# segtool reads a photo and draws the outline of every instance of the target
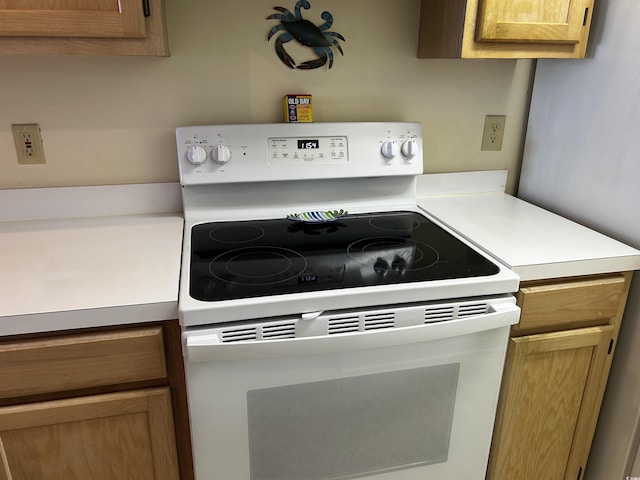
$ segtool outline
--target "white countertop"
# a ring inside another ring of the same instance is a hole
[[[179,186],[175,184],[0,191],[0,336],[174,319],[177,315],[178,292],[183,223]],[[471,174],[439,174],[422,176],[418,183],[418,205],[500,261],[526,280],[604,273],[640,269],[640,251],[504,193],[504,172],[475,172]]]
[[[488,179],[479,172],[464,174],[425,175],[418,183],[418,205],[506,265],[519,275],[522,281],[633,270],[640,269],[640,251],[576,223],[502,192],[501,183],[493,184],[490,177],[500,178],[501,172],[491,172]],[[468,188],[464,184],[475,186],[475,190]]]
[[[127,207],[127,213],[111,209],[116,215],[68,218],[48,218],[21,220],[12,219],[0,223],[0,335],[8,335],[175,319],[177,315],[178,286],[183,228],[183,217],[177,213],[155,213],[148,206],[138,204],[136,208]],[[92,196],[83,202],[71,201],[77,206],[82,203],[81,214],[94,213],[90,207]],[[20,197],[29,196],[29,191],[3,192],[0,199]],[[53,198],[39,188],[31,196]],[[111,192],[122,202],[122,187]],[[58,212],[68,215],[63,204]],[[100,200],[101,213],[105,214],[104,203]],[[161,205],[163,210],[180,208]],[[60,189],[55,189],[55,197],[60,197]],[[90,189],[81,194],[92,193]],[[46,217],[55,216],[49,212]]]

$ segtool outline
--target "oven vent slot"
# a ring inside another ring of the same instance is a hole
[[[477,303],[475,304],[470,304],[460,305],[458,311],[458,318],[463,318],[481,315],[487,314],[488,310],[488,305],[485,303]]]
[[[449,321],[457,319],[483,315],[488,312],[488,305],[485,303],[471,303],[469,304],[429,307],[425,308],[425,323],[432,323]]]
[[[385,312],[383,313],[371,314],[365,315],[364,322],[364,331],[373,330],[389,328],[393,328],[395,325],[395,317],[394,312]]]
[[[270,325],[264,325],[262,328],[262,338],[265,340],[295,338],[296,329],[295,327],[295,323],[296,322],[292,321],[287,323],[282,323]]]
[[[332,317],[328,319],[328,335],[356,332],[360,331],[360,320],[359,316],[344,316],[342,317]]]
[[[436,307],[427,307],[425,310],[425,323],[433,323],[447,321],[455,319],[455,306],[438,306]]]
[[[268,340],[294,338],[296,337],[296,327],[295,320],[291,322],[259,325],[249,328],[245,327],[231,328],[222,330],[220,334],[223,343],[227,343],[245,341]]]
[[[253,327],[248,328],[242,327],[240,328],[235,328],[223,330],[221,333],[221,337],[222,343],[227,343],[252,340],[257,340],[257,329]]]
[[[394,312],[383,312],[381,313],[367,314],[363,315],[343,316],[332,317],[327,320],[328,330],[328,334],[339,334],[390,328],[395,327],[395,316]]]

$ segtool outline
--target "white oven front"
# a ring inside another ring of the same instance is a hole
[[[324,314],[291,320],[237,323],[227,333],[222,327],[189,329],[185,332],[188,393],[197,480],[319,480],[361,478],[380,480],[484,480],[509,327],[518,321],[519,310],[510,296],[455,303],[419,305]],[[395,328],[387,325],[389,315],[395,316]],[[286,339],[286,329],[301,333]],[[250,332],[245,340],[242,328]]]

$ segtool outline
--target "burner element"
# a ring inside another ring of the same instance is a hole
[[[375,272],[380,275],[383,270],[394,271],[400,273],[428,268],[438,262],[439,258],[438,252],[430,246],[424,243],[409,239],[394,237],[372,237],[354,241],[347,249],[347,253],[352,259],[361,264],[373,267]]]
[[[304,257],[295,251],[286,248],[266,246],[257,246],[255,247],[245,247],[231,250],[223,253],[212,260],[209,266],[210,273],[219,280],[228,283],[246,285],[267,285],[288,281],[301,275],[307,267],[307,263]]]
[[[265,231],[261,227],[252,225],[230,226],[224,225],[213,228],[209,233],[209,236],[212,240],[224,243],[248,243],[260,239],[265,235]]]
[[[374,216],[369,220],[369,224],[373,227],[377,229],[394,232],[409,232],[418,229],[420,226],[420,222],[414,215],[403,213],[405,214],[397,214]]]

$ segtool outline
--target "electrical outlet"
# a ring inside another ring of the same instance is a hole
[[[12,128],[19,164],[45,164],[44,151],[40,128],[38,124],[13,124]]]
[[[500,151],[502,147],[503,138],[506,119],[506,115],[486,115],[483,133],[481,150],[486,151]]]

